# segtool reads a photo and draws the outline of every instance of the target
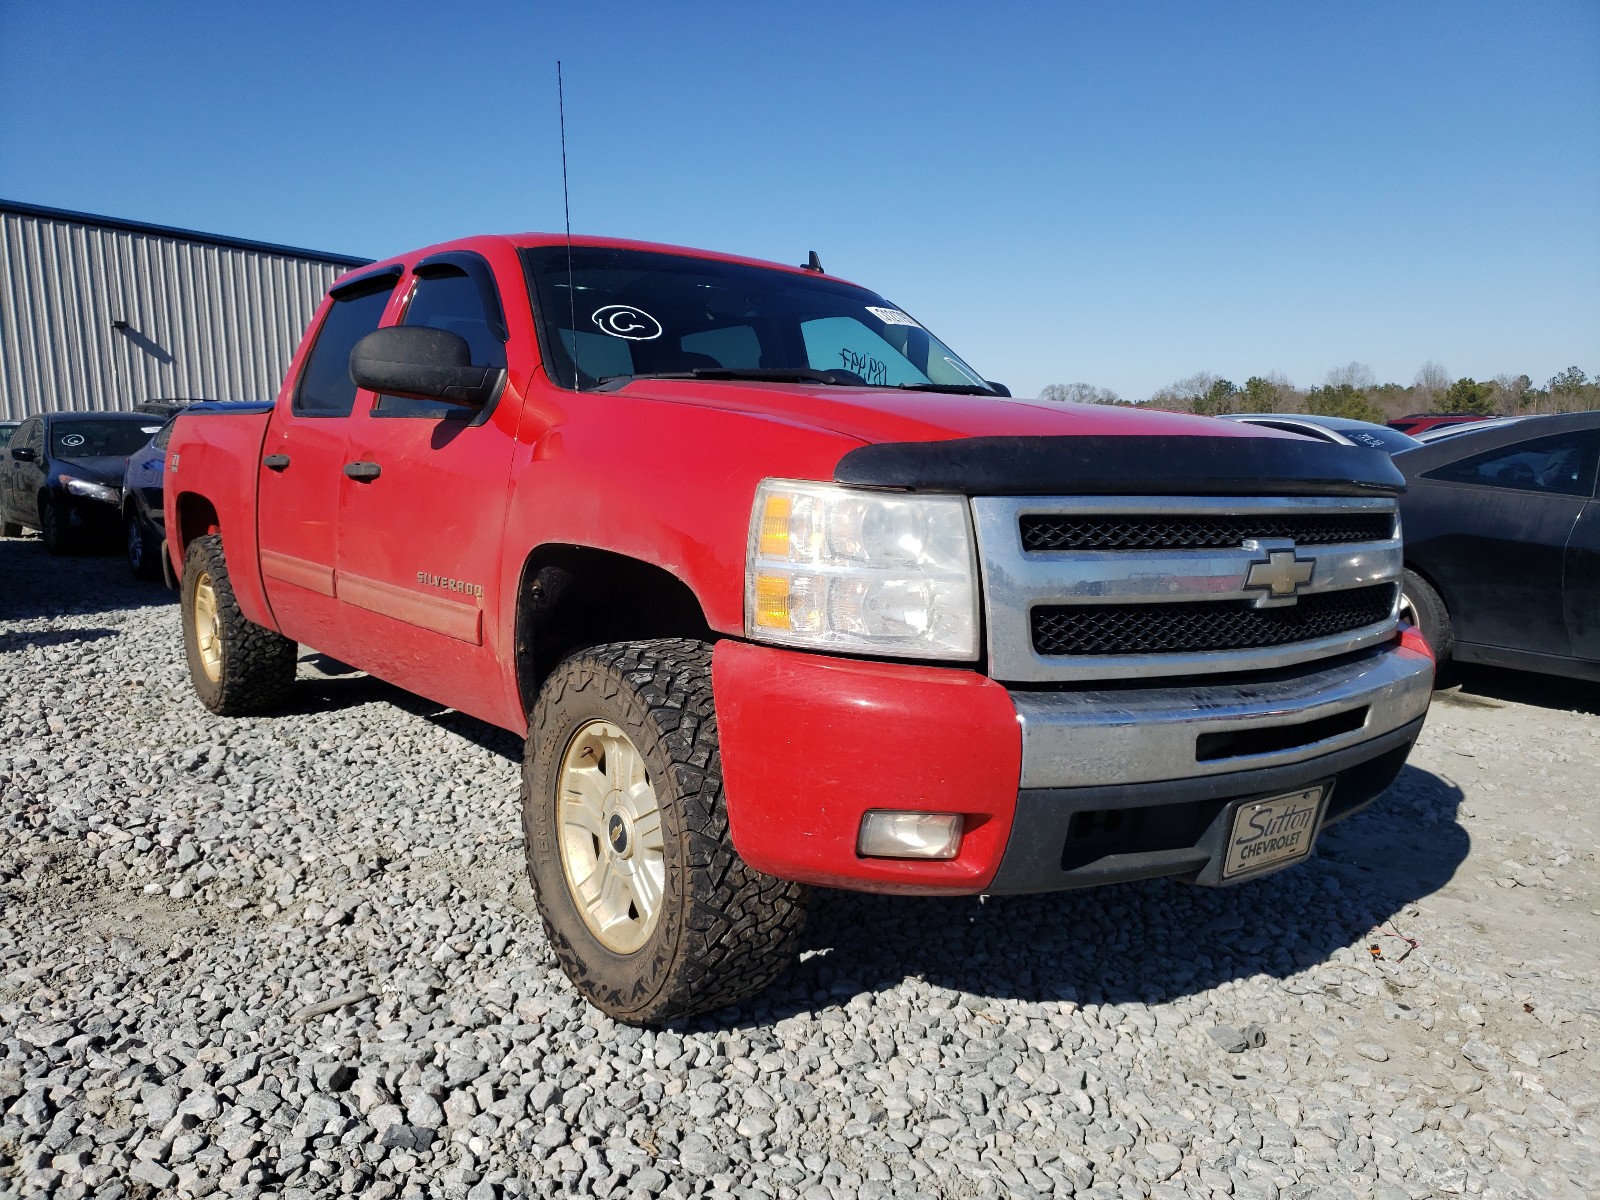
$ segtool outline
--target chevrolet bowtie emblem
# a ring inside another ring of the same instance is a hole
[[[1251,539],[1244,542],[1245,550],[1258,554],[1264,554],[1265,558],[1250,565],[1243,585],[1244,589],[1266,589],[1256,602],[1258,606],[1275,606],[1296,603],[1298,589],[1312,580],[1316,564],[1314,559],[1298,559],[1293,541],[1274,539]]]

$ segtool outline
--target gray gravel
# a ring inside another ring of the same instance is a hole
[[[576,1001],[543,942],[520,863],[515,739],[306,654],[294,711],[267,719],[213,719],[188,693],[175,609],[160,588],[132,584],[116,559],[47,560],[35,540],[0,541],[0,1195],[371,1197],[617,1196],[1265,1198],[1578,1197],[1600,1180],[1600,927],[1594,781],[1600,777],[1600,692],[1493,676],[1438,703],[1413,766],[1386,800],[1328,835],[1312,864],[1236,890],[1200,890],[1159,882],[1056,896],[961,902],[819,894],[803,963],[759,1001],[666,1033],[622,1028]]]

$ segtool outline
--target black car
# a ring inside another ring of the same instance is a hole
[[[70,412],[31,417],[21,422],[0,462],[0,523],[6,536],[18,536],[24,526],[39,530],[49,553],[68,554],[91,537],[119,529],[122,481],[128,457],[158,430],[160,421],[141,414]]]
[[[128,458],[122,486],[122,514],[125,548],[130,569],[136,578],[157,579],[161,577],[160,547],[164,536],[164,477],[166,466],[166,449],[178,413],[168,418],[155,435]],[[258,402],[222,402],[196,401],[184,406],[179,413],[198,413],[246,410],[269,411],[272,406]]]
[[[1600,502],[1596,498],[1597,463],[1600,459],[1600,411],[1524,418],[1513,424],[1467,432],[1396,455],[1394,460],[1410,486],[1401,503],[1406,564],[1403,615],[1417,625],[1439,657],[1600,680]]]

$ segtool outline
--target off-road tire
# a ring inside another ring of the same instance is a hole
[[[77,547],[77,538],[59,504],[47,493],[41,495],[38,502],[41,539],[47,552],[54,556],[65,556],[74,553]]]
[[[651,1026],[730,1005],[762,991],[796,960],[805,917],[805,887],[758,873],[744,863],[732,845],[724,796],[711,679],[711,646],[697,640],[665,639],[596,646],[576,652],[558,665],[542,687],[530,723],[522,780],[523,825],[528,868],[548,939],[564,971],[587,1000],[620,1022]],[[624,955],[611,950],[591,931],[574,901],[563,866],[556,814],[562,766],[569,745],[581,729],[598,719],[620,727],[640,753],[660,808],[666,870],[659,918],[640,950]]]
[[[131,573],[136,580],[153,581],[162,578],[162,568],[159,558],[159,541],[150,537],[150,532],[135,510],[129,510],[124,519],[124,545],[125,557]]]
[[[1450,659],[1453,645],[1453,632],[1450,616],[1442,599],[1429,582],[1408,568],[1404,573],[1403,588],[1403,609],[1407,604],[1415,618],[1415,624],[1432,651],[1437,663],[1442,666]]]
[[[21,538],[23,529],[20,524],[9,522],[0,522],[0,537],[11,538]]]
[[[265,711],[281,703],[295,681],[297,644],[271,630],[250,622],[240,612],[230,582],[221,537],[213,534],[196,537],[187,550],[181,590],[181,607],[186,657],[193,686],[201,702],[214,714],[229,716]],[[220,678],[212,680],[203,666],[196,631],[195,590],[202,577],[208,577],[216,599],[217,631],[221,647]]]

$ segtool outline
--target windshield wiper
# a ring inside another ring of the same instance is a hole
[[[946,394],[996,396],[1001,394],[985,386],[961,384],[939,384],[931,383],[904,383],[894,386],[901,390],[911,390]]]
[[[602,385],[622,385],[635,380],[698,380],[799,382],[839,385],[848,382],[838,377],[840,373],[806,368],[764,368],[700,367],[678,372],[663,372],[608,376],[600,381]]]

